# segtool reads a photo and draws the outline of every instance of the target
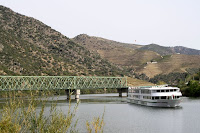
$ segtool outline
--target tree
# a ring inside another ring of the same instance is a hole
[[[189,81],[187,90],[186,91],[186,95],[188,96],[195,97],[199,97],[200,95],[200,86],[198,81],[192,80],[190,81]]]

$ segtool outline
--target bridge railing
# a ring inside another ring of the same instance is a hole
[[[105,77],[87,76],[0,76],[0,91],[13,90],[38,90],[65,89],[90,89],[109,88],[123,88],[127,87],[127,78],[125,77]]]

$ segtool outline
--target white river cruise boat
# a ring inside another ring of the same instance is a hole
[[[176,107],[180,105],[182,93],[181,93],[179,88],[175,87],[168,87],[167,85],[164,85],[160,86],[152,86],[134,87],[129,87],[128,90],[128,99],[127,97],[128,102],[142,105],[158,107]]]

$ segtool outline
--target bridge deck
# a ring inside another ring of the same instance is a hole
[[[90,89],[109,88],[127,88],[127,78],[125,77],[107,77],[87,76],[0,76],[0,91],[13,90],[38,90],[65,89]]]

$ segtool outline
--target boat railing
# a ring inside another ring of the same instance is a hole
[[[169,85],[167,84],[163,85],[159,85],[151,86],[138,86],[128,87],[131,89],[137,89],[150,88],[154,88],[152,87],[156,88],[167,87]]]

